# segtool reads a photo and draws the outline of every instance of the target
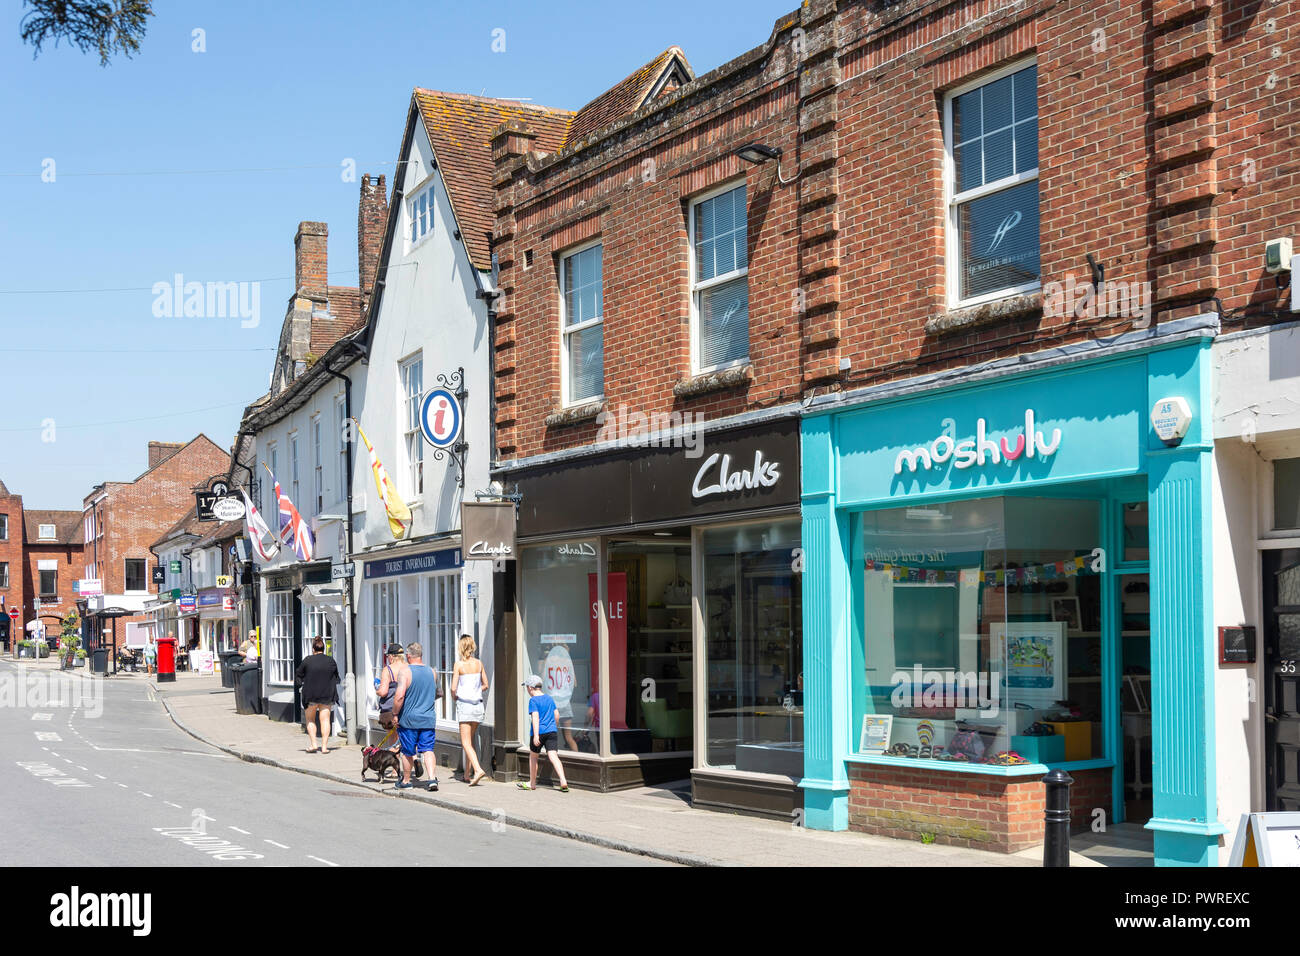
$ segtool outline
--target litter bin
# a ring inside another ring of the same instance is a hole
[[[242,655],[237,651],[220,652],[218,656],[221,672],[221,687],[226,688],[235,688],[235,675],[233,667],[242,662]]]
[[[236,714],[244,715],[261,714],[261,662],[253,662],[233,665]]]
[[[157,673],[156,678],[158,682],[174,682],[176,678],[176,654],[177,640],[174,636],[159,638],[157,642]]]
[[[90,664],[92,672],[102,674],[107,673],[108,655],[108,650],[105,648],[97,647],[92,650],[90,655],[91,659]]]

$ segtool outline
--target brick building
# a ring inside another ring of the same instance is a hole
[[[41,603],[40,616],[51,644],[60,632],[63,618],[75,608],[77,596],[74,586],[84,571],[82,517],[81,511],[27,510],[24,514],[24,592]],[[24,627],[35,619],[30,600],[23,616]]]
[[[151,582],[153,555],[149,547],[166,531],[174,525],[195,505],[193,488],[215,477],[225,477],[229,469],[229,455],[203,434],[183,443],[149,442],[147,470],[129,482],[105,482],[97,486],[84,498],[82,517],[84,544],[82,577],[102,580],[103,597],[89,599],[86,609],[121,608],[135,613],[118,621],[118,644],[129,641],[134,630],[147,619],[139,613],[156,589]]]
[[[1300,194],[1290,157],[1300,105],[1300,13],[1275,5],[1159,0],[1150,6],[1001,0],[817,1],[779,19],[763,44],[699,78],[674,47],[574,114],[504,124],[493,139],[497,204],[491,247],[500,272],[495,324],[496,477],[521,493],[516,617],[498,642],[498,667],[563,677],[575,780],[609,789],[690,769],[696,802],[780,814],[802,806],[809,824],[1018,849],[1041,838],[1041,774],[1048,763],[1065,765],[1111,821],[1149,823],[1162,861],[1212,862],[1232,809],[1260,801],[1215,767],[1215,687],[1236,681],[1211,659],[1209,586],[1213,451],[1204,423],[1215,397],[1208,348],[1216,335],[1287,320],[1285,277],[1265,273],[1265,243],[1294,229]],[[913,667],[1001,677],[1017,711],[981,724],[970,708],[890,705],[891,671]],[[1006,674],[1024,647],[1060,663],[1051,675]],[[1059,724],[1070,756],[1025,732]],[[951,532],[965,523],[990,529],[980,549]],[[800,435],[791,461],[781,430],[793,420]],[[1021,764],[985,760],[1034,747]],[[518,723],[499,701],[497,733]]]
[[[25,579],[23,553],[23,508],[21,495],[13,495],[0,480],[0,603],[6,618],[0,622],[0,633],[6,648],[13,649],[10,639],[11,631],[21,633],[24,621],[21,612],[26,606],[27,591],[24,586]],[[20,618],[12,623],[8,616],[9,608],[20,608]]]

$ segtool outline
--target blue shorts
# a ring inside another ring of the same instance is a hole
[[[427,752],[431,752],[435,750],[436,735],[434,729],[408,729],[399,727],[399,736],[401,752],[407,756],[414,756]]]

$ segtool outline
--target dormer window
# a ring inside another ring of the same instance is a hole
[[[56,526],[53,524],[40,524],[38,527],[38,536],[39,540],[54,540],[56,537]]]

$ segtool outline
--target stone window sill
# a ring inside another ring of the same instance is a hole
[[[605,407],[605,402],[601,400],[557,410],[547,416],[544,423],[546,427],[560,427],[588,422],[598,417]]]
[[[926,334],[936,335],[968,330],[1041,311],[1043,307],[1042,291],[1012,296],[974,306],[941,312],[928,320],[925,327]]]
[[[678,398],[688,398],[712,392],[747,386],[755,378],[752,363],[717,371],[704,373],[679,380],[673,387],[673,395]]]

